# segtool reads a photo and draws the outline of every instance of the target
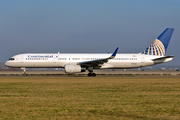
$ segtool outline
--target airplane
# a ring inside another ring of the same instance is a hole
[[[164,63],[173,60],[174,55],[166,56],[165,55],[168,45],[174,30],[174,28],[166,28],[143,52],[135,54],[117,54],[118,48],[118,46],[115,50],[111,55],[107,53],[105,54],[76,54],[54,53],[33,53],[19,54],[12,57],[7,61],[5,62],[5,66],[10,67],[20,68],[24,69],[24,73],[26,76],[26,68],[64,68],[65,72],[66,73],[71,74],[89,71],[88,76],[96,76],[96,73],[93,72],[94,69],[123,69],[136,68],[154,65],[157,64]]]

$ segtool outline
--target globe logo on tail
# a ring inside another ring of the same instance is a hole
[[[142,54],[151,55],[155,55],[164,56],[165,54],[165,48],[163,44],[160,40],[156,39],[155,41],[154,39],[154,42],[148,46],[144,52],[142,52]]]

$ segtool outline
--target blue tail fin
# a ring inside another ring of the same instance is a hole
[[[170,40],[174,30],[174,28],[166,28],[166,29],[158,38],[154,40],[154,42],[147,47],[146,50],[143,51],[142,54],[151,55],[155,55],[164,56],[168,46]]]

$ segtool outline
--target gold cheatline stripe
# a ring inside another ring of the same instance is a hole
[[[151,45],[149,45],[149,54],[147,55],[151,55],[151,49],[150,51]]]
[[[165,53],[165,51],[164,47],[165,46],[161,47],[162,51],[162,55],[166,54]]]
[[[157,55],[156,48],[155,44],[153,44],[153,47],[155,55]]]
[[[148,51],[148,56],[149,54],[150,46],[149,44]]]
[[[160,46],[159,49],[160,47],[161,57],[163,54],[163,50]]]
[[[153,44],[151,44],[151,55],[153,55]]]
[[[162,52],[162,51],[159,45],[157,45],[159,52],[160,57]]]
[[[160,45],[161,48],[163,53],[165,53],[164,46]]]
[[[144,55],[145,53],[146,49],[145,51],[144,49]]]
[[[160,52],[158,46],[156,44],[155,46],[157,53],[158,54],[155,54],[160,56]]]
[[[165,49],[163,43],[159,40],[157,38],[158,44],[162,49],[163,53],[165,53]]]

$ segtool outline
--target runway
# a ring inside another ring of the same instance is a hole
[[[111,76],[124,75],[180,75],[180,71],[170,70],[163,71],[157,70],[147,70],[143,71],[137,70],[126,70],[128,71],[120,70],[113,70],[115,71],[109,70],[94,70],[94,74],[95,72],[97,76],[100,75],[107,75]],[[48,71],[40,70],[42,71],[38,70],[30,70],[28,71],[27,69],[26,74],[29,76],[39,76],[54,75],[58,75],[67,76],[70,74],[66,74],[64,71],[60,70],[53,70],[49,71],[48,69]],[[24,75],[23,71],[0,71],[0,76],[22,76]],[[78,75],[85,76],[89,73],[87,72],[81,72],[83,73],[78,73],[72,75]]]

